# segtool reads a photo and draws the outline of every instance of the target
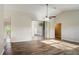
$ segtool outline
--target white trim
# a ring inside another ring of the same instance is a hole
[[[0,55],[3,55],[4,51],[4,49],[3,49]]]

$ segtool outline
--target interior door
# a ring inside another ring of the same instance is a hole
[[[57,23],[55,27],[55,39],[60,40],[61,40],[61,23]]]

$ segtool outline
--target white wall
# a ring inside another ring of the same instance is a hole
[[[11,42],[22,42],[22,41],[29,41],[32,40],[32,19],[31,19],[31,16],[25,12],[24,11],[14,10],[15,8],[14,9],[13,8],[11,9],[9,8],[9,6],[11,7],[10,5],[7,6],[7,5],[5,5],[5,11],[4,11],[5,13],[4,14],[6,15],[4,16],[5,18],[11,19]],[[16,9],[18,9],[16,8]]]
[[[62,39],[76,42],[79,42],[79,10],[75,10],[71,11],[66,11],[58,15],[56,20],[58,20],[56,21],[62,23]]]
[[[0,53],[1,55],[4,51],[4,45],[3,32],[3,5],[0,5]]]
[[[12,36],[12,40],[10,41],[14,42],[27,41],[32,40],[32,31],[31,33],[32,27],[32,21],[26,16],[28,15],[24,15],[21,13],[22,14],[18,14],[11,17],[12,21],[11,20],[11,25],[12,31],[11,32]]]

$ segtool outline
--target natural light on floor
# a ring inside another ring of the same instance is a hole
[[[43,42],[41,43],[49,44],[51,46],[55,47],[59,49],[66,50],[71,50],[75,48],[79,47],[79,46],[71,43],[61,41],[55,40],[45,40],[40,42]]]

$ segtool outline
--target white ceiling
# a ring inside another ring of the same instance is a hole
[[[32,14],[38,18],[44,18],[46,15],[46,5],[42,4],[13,4],[9,5],[5,5],[5,7],[7,10],[11,10],[14,11],[12,10],[20,11],[27,12],[31,14]],[[49,4],[49,16],[51,16],[59,14],[61,12],[71,10],[78,10],[79,8],[79,4]]]

